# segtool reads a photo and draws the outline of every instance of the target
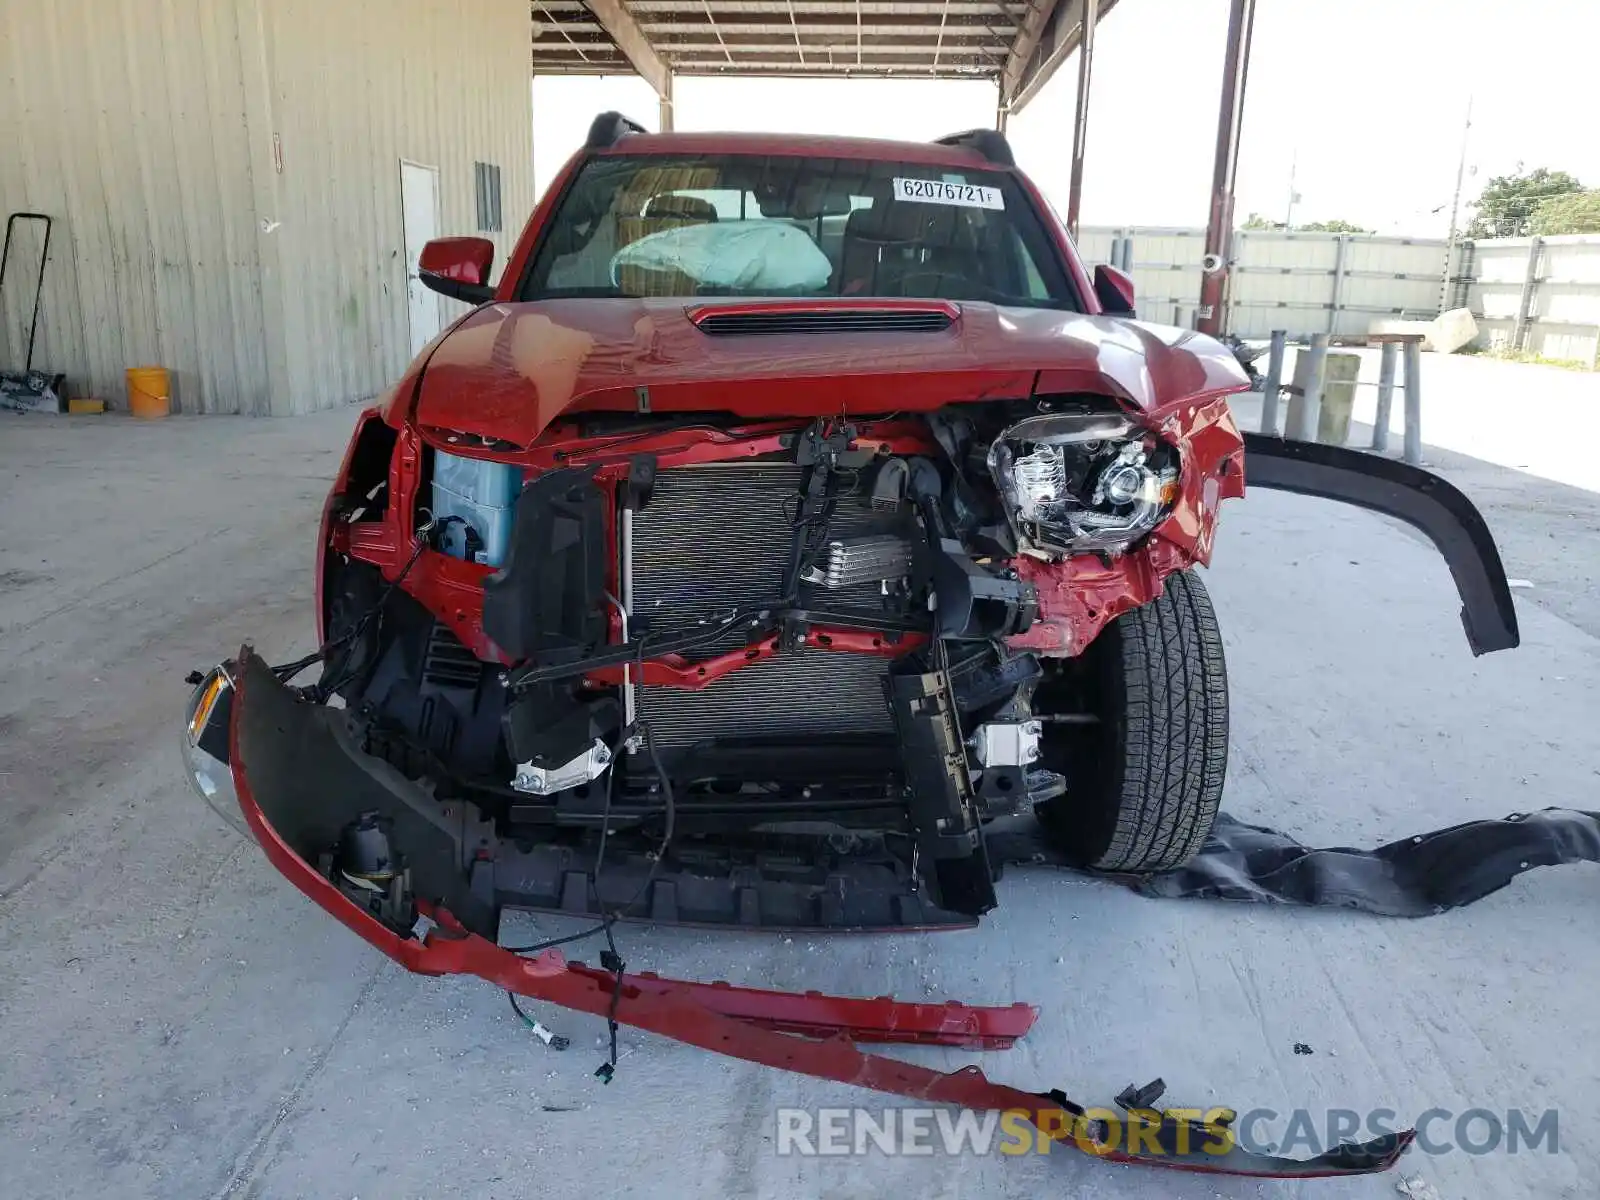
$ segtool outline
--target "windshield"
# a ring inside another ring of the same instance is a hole
[[[1013,178],[1005,172],[846,159],[748,155],[680,156],[604,156],[587,162],[568,189],[546,230],[521,296],[525,299],[591,296],[675,297],[790,296],[941,298],[1037,307],[1076,308],[1072,292],[1036,213]]]

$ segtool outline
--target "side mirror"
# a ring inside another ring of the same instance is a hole
[[[1093,283],[1095,294],[1105,315],[1135,316],[1135,291],[1133,282],[1129,275],[1115,267],[1103,264],[1095,268]]]
[[[431,290],[451,298],[474,304],[485,303],[494,297],[494,289],[488,282],[494,251],[493,243],[487,239],[476,237],[454,237],[430,240],[424,245],[417,266],[419,280]]]

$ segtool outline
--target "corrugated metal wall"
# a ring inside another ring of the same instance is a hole
[[[40,319],[35,365],[68,372],[70,392],[124,404],[122,372],[126,366],[161,362],[177,372],[179,401],[190,410],[265,411],[268,395],[264,312],[241,78],[241,48],[251,40],[235,5],[197,0],[112,4],[97,0],[58,0],[47,4],[6,3],[0,67],[0,211],[37,210],[57,218]],[[1,312],[0,363],[21,365],[40,243],[30,230],[14,244]]]
[[[390,383],[410,359],[400,198],[400,160],[404,159],[439,168],[439,234],[477,234],[473,163],[482,160],[502,167],[503,232],[494,235],[501,267],[533,203],[529,9],[521,0],[273,0],[267,5],[269,58],[273,72],[272,123],[280,137],[283,167],[272,213],[284,296],[289,398],[294,412],[374,394]],[[465,310],[458,302],[440,300],[450,317]]]
[[[0,54],[0,211],[39,210],[58,217],[48,268],[35,365],[68,372],[70,392],[125,404],[122,370],[156,362],[174,371],[176,403],[188,412],[299,412],[375,395],[409,359],[398,164],[402,157],[440,168],[440,233],[475,233],[474,161],[501,166],[505,230],[494,236],[503,261],[533,200],[527,6],[518,0],[73,0],[28,4],[6,2]],[[0,311],[0,365],[21,363],[39,245],[30,230],[19,234]]]

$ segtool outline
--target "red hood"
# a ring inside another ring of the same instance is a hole
[[[646,387],[650,411],[725,411],[752,418],[930,410],[952,402],[1026,397],[1034,393],[1092,392],[1112,395],[1153,415],[1199,397],[1241,390],[1247,382],[1233,355],[1216,340],[1190,331],[1100,316],[962,302],[950,328],[935,332],[881,332],[707,335],[694,324],[684,300],[607,298],[490,304],[468,316],[444,338],[427,362],[419,391],[417,420],[422,426],[473,433],[526,446],[564,411],[637,410]],[[860,308],[861,302],[803,301],[793,307],[811,312],[823,305]]]

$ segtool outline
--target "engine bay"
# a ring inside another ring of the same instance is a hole
[[[932,908],[971,918],[993,906],[997,872],[984,853],[983,823],[1061,796],[1069,787],[1068,730],[1091,723],[1067,657],[1011,645],[1040,620],[1040,593],[1027,566],[1084,556],[1092,569],[1108,569],[1171,510],[1179,453],[1103,398],[970,405],[909,419],[824,420],[751,430],[731,422],[597,415],[559,432],[560,453],[547,471],[430,448],[411,517],[421,536],[410,561],[450,559],[478,572],[483,640],[497,653],[480,657],[441,613],[356,556],[330,556],[324,589],[325,644],[337,647],[313,692],[341,698],[364,751],[428,786],[440,803],[469,803],[493,834],[494,856],[528,858],[525,876],[557,879],[597,848],[618,863],[667,855],[713,872],[737,870],[742,854],[769,876],[789,846],[794,870],[825,890],[824,850],[868,860],[926,892]],[[345,520],[385,518],[388,486],[352,478]]]

